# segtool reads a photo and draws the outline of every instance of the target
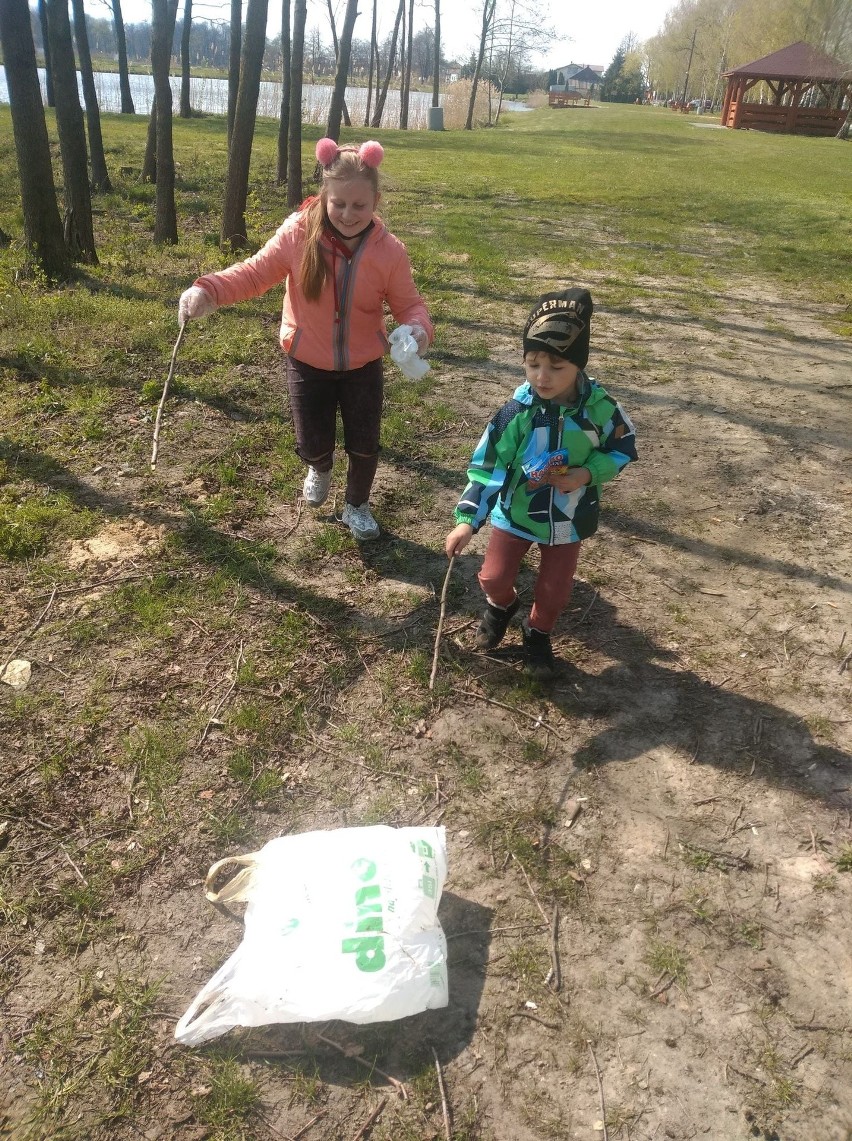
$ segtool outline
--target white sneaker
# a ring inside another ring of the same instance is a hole
[[[379,537],[380,529],[370,510],[369,503],[365,502],[359,506],[345,503],[342,515],[342,522],[349,527],[354,538],[358,541],[366,541]]]
[[[325,502],[328,496],[332,477],[332,471],[320,472],[309,465],[303,486],[303,498],[310,507],[319,507]]]

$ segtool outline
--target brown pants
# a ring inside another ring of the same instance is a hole
[[[345,501],[356,506],[368,501],[377,468],[383,398],[383,371],[381,357],[358,369],[343,371],[327,371],[287,358],[287,379],[296,438],[296,452],[303,461],[322,472],[331,470],[337,430],[337,413],[339,408],[343,426],[344,446],[349,458]]]
[[[581,543],[577,542],[553,546],[538,544],[540,553],[540,567],[535,583],[533,604],[529,619],[530,627],[545,633],[550,633],[571,596]],[[488,598],[497,606],[506,607],[515,599],[515,584],[522,560],[533,542],[522,539],[496,527],[492,527],[482,567],[478,576],[480,585]]]

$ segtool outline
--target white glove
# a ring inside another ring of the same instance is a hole
[[[200,286],[192,286],[183,292],[179,300],[178,316],[181,326],[191,319],[201,319],[214,312],[218,306],[209,293]]]
[[[413,334],[416,328],[422,336],[428,340],[425,330],[418,326],[400,325],[389,334],[390,352],[391,358],[407,378],[414,380],[418,380],[428,372],[430,365],[420,357],[418,342]]]

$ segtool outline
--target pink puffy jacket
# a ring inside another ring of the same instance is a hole
[[[384,307],[386,303],[397,323],[418,324],[426,330],[431,343],[434,331],[425,303],[414,285],[409,258],[404,244],[389,231],[378,217],[349,259],[330,243],[323,242],[323,251],[331,271],[318,301],[309,303],[300,288],[300,269],[305,240],[303,215],[299,210],[288,217],[274,235],[255,255],[225,270],[200,277],[193,283],[207,290],[219,307],[260,295],[279,283],[286,282],[280,338],[283,351],[297,360],[323,370],[353,370],[384,355],[388,349]]]

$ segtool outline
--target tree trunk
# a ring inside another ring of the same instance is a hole
[[[24,220],[25,245],[50,280],[63,279],[69,277],[71,265],[64,242],[51,162],[49,143],[39,82],[27,0],[3,0],[0,4],[0,44],[2,48],[9,96]]]
[[[414,0],[409,0],[408,21],[408,32],[406,58],[406,63],[403,80],[401,96],[401,103],[400,126],[403,130],[408,128],[408,122],[410,101],[411,79],[413,52],[413,28]]]
[[[241,0],[231,0],[228,85],[227,126],[227,138],[230,145],[235,117],[240,75],[240,62],[242,38],[242,5]]]
[[[82,109],[79,100],[76,71],[67,0],[47,0],[48,31],[54,70],[54,83],[56,95],[56,118],[64,176],[65,215],[64,220],[66,246],[73,258],[91,264],[97,264],[93,230],[85,128]]]
[[[396,51],[400,25],[404,9],[405,0],[399,0],[389,53],[385,78],[381,92],[377,95],[376,106],[371,123],[372,127],[380,127],[389,85],[393,72],[396,55]],[[377,68],[377,90],[378,88],[378,66]]]
[[[291,81],[290,0],[282,0],[282,21],[281,40],[282,62],[282,84],[277,145],[277,161],[276,180],[279,185],[284,183],[287,179],[289,112]]]
[[[72,0],[72,8],[74,20],[74,34],[76,42],[86,111],[86,121],[88,132],[91,168],[91,187],[93,191],[108,193],[113,191],[107,168],[103,143],[99,110],[95,86],[83,4],[83,0]]]
[[[157,136],[156,127],[157,103],[155,94],[153,98],[149,118],[146,139],[146,146],[140,178],[141,182],[145,183],[156,184],[157,179],[156,160],[156,140]]]
[[[55,108],[55,95],[53,81],[53,71],[49,45],[49,38],[45,0],[38,0],[38,11],[42,38],[46,85],[46,102],[49,107]]]
[[[472,82],[468,111],[464,129],[472,130],[477,89],[480,76],[489,33],[495,12],[496,0],[483,0],[482,25],[477,60]]]
[[[441,53],[440,8],[440,0],[434,0],[435,12],[434,39],[433,82],[432,99],[432,107],[438,107],[440,103],[440,75]]]
[[[192,0],[185,0],[182,32],[181,39],[181,81],[179,117],[184,118],[191,118],[192,114],[190,92],[190,43],[192,24]]]
[[[345,92],[348,75],[354,26],[357,15],[357,0],[347,0],[343,25],[337,47],[337,68],[335,82],[330,105],[326,136],[338,141],[345,100]]]
[[[266,38],[268,0],[248,0],[244,41],[240,72],[240,80],[233,129],[229,144],[228,165],[221,231],[221,242],[235,248],[245,247],[247,243],[245,216],[251,155]]]
[[[405,80],[407,61],[407,15],[406,11],[405,0],[403,0],[403,9],[400,40],[400,110],[399,127],[402,128],[402,118],[405,105]]]
[[[304,62],[304,46],[307,9],[307,0],[294,0],[294,10],[291,61],[291,84],[288,120],[288,152],[287,203],[290,208],[299,205],[302,199],[302,170],[301,149],[302,81]]]
[[[373,0],[372,7],[372,19],[369,64],[368,89],[364,123],[365,127],[369,126],[373,91],[373,85],[374,69],[376,72],[376,84],[378,88],[378,78],[377,69],[378,61],[377,38],[377,10],[378,0]]]
[[[135,114],[135,108],[130,88],[125,29],[121,5],[121,0],[112,0],[112,7],[117,47],[121,100],[121,114]]]
[[[848,140],[852,131],[852,99],[850,99],[850,107],[844,122],[837,134],[836,138],[843,140]]]
[[[156,133],[156,207],[153,239],[156,244],[176,244],[178,239],[175,197],[175,167],[173,149],[172,93],[169,78],[171,51],[176,19],[178,0],[152,0],[152,24],[151,63],[155,95],[155,106],[152,110]]]

